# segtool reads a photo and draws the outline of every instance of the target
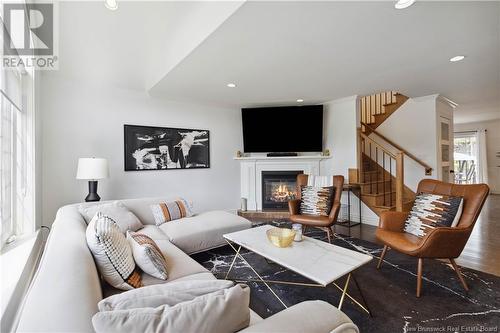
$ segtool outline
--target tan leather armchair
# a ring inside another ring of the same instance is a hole
[[[389,211],[383,212],[380,216],[379,226],[376,232],[376,236],[385,246],[376,268],[380,268],[386,253],[389,248],[408,255],[418,258],[417,279],[417,288],[416,295],[420,298],[422,282],[423,258],[431,258],[448,259],[452,265],[465,290],[469,290],[454,259],[459,257],[466,244],[489,192],[489,188],[486,184],[463,185],[452,184],[430,179],[423,179],[418,186],[417,193],[428,193],[463,197],[463,211],[457,227],[438,227],[431,231],[421,238],[408,233],[404,232],[405,221],[409,212],[399,212]]]
[[[328,240],[330,243],[333,233],[332,226],[336,223],[340,209],[340,200],[342,193],[344,181],[344,177],[339,175],[333,177],[333,185],[335,188],[335,192],[331,210],[328,216],[318,216],[314,215],[300,214],[301,188],[302,186],[306,186],[308,181],[308,175],[302,174],[297,175],[297,188],[298,198],[294,200],[289,201],[289,205],[290,219],[292,222],[302,224],[304,228],[308,226],[319,228],[323,230],[327,233]]]

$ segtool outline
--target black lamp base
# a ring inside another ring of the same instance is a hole
[[[89,189],[89,193],[85,199],[86,202],[91,202],[100,201],[100,198],[98,194],[97,193],[98,182],[96,181],[89,181],[88,183]]]

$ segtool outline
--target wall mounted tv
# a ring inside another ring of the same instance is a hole
[[[310,106],[271,107],[255,108],[242,108],[242,116],[244,151],[248,153],[285,152],[322,152],[323,126],[323,105],[312,105]]]

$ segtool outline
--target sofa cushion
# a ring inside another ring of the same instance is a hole
[[[191,217],[165,223],[159,227],[169,238],[171,242],[188,254],[199,252],[225,245],[226,243],[223,237],[224,234],[251,228],[251,222],[240,216],[223,211],[211,211]]]
[[[357,326],[353,324],[349,317],[329,303],[317,300],[318,301],[307,301],[297,304],[252,325],[240,332],[241,333],[283,332],[292,333],[323,333],[327,332],[344,333],[359,333]],[[343,330],[334,331],[338,326],[342,326]]]
[[[126,208],[123,204],[118,201],[107,203],[90,205],[86,204],[78,205],[78,209],[88,224],[90,222],[97,212],[100,212],[112,219],[118,226],[123,233],[129,230],[135,231],[143,227],[143,225],[136,215]]]
[[[193,214],[190,204],[184,199],[180,198],[170,202],[163,202],[155,204],[150,205],[150,206],[156,225],[160,225],[164,223],[183,218],[187,217],[191,217]]]
[[[197,280],[175,281],[158,285],[153,285],[128,291],[108,297],[99,302],[98,307],[100,311],[124,310],[128,309],[150,307],[155,308],[164,304],[169,306],[173,306],[179,303],[192,300],[197,297],[234,286],[234,282],[227,280]]]
[[[166,280],[168,278],[166,261],[161,251],[153,239],[144,234],[135,232],[127,231],[127,238],[132,250],[134,260],[141,270],[150,275],[160,279]]]
[[[169,240],[169,238],[158,226],[154,225],[144,225],[144,227],[143,228],[138,230],[137,232],[141,233],[146,235],[155,241],[160,240]]]
[[[167,264],[168,277],[167,281],[172,281],[188,275],[208,272],[208,270],[193,259],[169,241],[167,240],[155,240],[156,243],[160,249],[166,260]],[[148,274],[142,274],[143,285],[151,285],[165,282],[165,280],[158,279]]]
[[[97,333],[104,332],[203,332],[234,333],[248,326],[250,319],[249,303],[250,289],[247,285],[237,285],[231,288],[217,291],[172,306],[164,305],[154,308],[141,308],[98,312],[91,320]]]
[[[110,284],[116,288],[124,290],[128,290],[142,286],[140,275],[136,268],[131,249],[125,237],[115,222],[99,211],[91,221],[88,226],[86,232],[87,243],[103,278]]]
[[[150,205],[159,203],[164,202],[168,202],[175,201],[177,197],[164,197],[160,198],[148,198],[132,199],[128,199],[120,200],[120,202],[136,215],[144,225],[155,225],[155,221],[152,213],[150,207]]]

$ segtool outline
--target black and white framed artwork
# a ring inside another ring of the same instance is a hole
[[[124,125],[124,153],[125,171],[155,170],[210,168],[209,130],[172,128],[130,125]]]

